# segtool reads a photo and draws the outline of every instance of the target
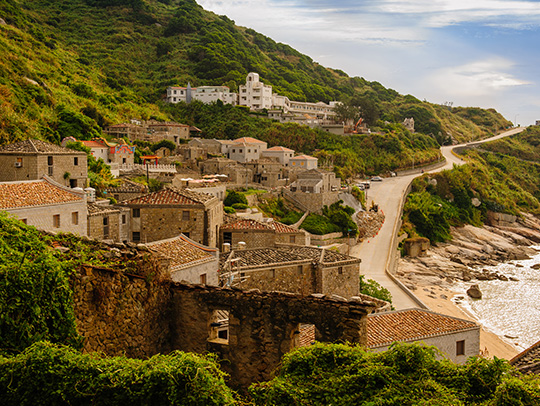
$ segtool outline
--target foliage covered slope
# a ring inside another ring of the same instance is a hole
[[[459,140],[480,138],[507,126],[509,122],[492,110],[449,108],[420,101],[410,95],[404,96],[377,83],[357,77],[351,78],[341,71],[323,67],[287,45],[278,43],[250,29],[236,26],[229,18],[205,11],[193,0],[32,0],[4,0],[0,5],[0,16],[8,23],[0,26],[0,69],[0,144],[33,135],[49,140],[79,133],[78,138],[91,138],[104,124],[124,121],[133,117],[166,119],[169,113],[163,113],[160,101],[168,85],[218,85],[225,84],[236,90],[250,71],[258,72],[265,83],[273,85],[275,91],[294,100],[325,101],[364,97],[372,101],[381,112],[381,120],[400,123],[404,117],[414,117],[418,131],[430,135],[440,143],[447,141],[449,136]],[[218,137],[216,129],[204,128],[207,137]]]
[[[540,215],[540,128],[531,127],[520,134],[483,144],[479,148],[469,149],[463,154],[468,163],[451,170],[424,176],[415,180],[404,207],[404,229],[411,235],[417,234],[428,238],[433,242],[449,240],[450,236],[450,226],[457,226],[465,224],[481,225],[485,219],[488,210],[513,214],[519,214],[520,210]],[[477,199],[478,206],[473,204],[473,199]]]
[[[436,360],[434,347],[423,347],[417,344],[396,344],[388,351],[381,353],[371,353],[362,348],[338,344],[330,345],[316,344],[287,353],[282,360],[282,366],[272,381],[251,385],[250,392],[256,404],[273,405],[349,405],[360,406],[455,405],[488,405],[492,406],[513,405],[537,405],[540,400],[540,383],[538,377],[515,377],[510,373],[511,368],[504,360],[494,359],[470,358],[464,366],[447,361]]]

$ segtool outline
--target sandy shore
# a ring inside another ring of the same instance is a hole
[[[432,285],[418,287],[414,294],[433,311],[447,315],[473,321],[477,321],[457,305],[451,300],[457,293],[440,286]],[[520,351],[513,346],[505,341],[494,333],[488,331],[482,327],[480,335],[480,349],[483,355],[490,358],[496,357],[509,360],[519,353]]]

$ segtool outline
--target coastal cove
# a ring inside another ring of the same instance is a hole
[[[485,226],[480,228],[469,226],[452,229],[452,241],[445,243],[440,243],[430,247],[426,256],[416,258],[404,257],[400,260],[397,275],[400,280],[421,300],[432,310],[448,315],[474,320],[482,326],[481,343],[481,351],[488,356],[508,359],[540,340],[540,324],[537,317],[540,310],[537,304],[537,296],[540,289],[540,271],[534,268],[540,267],[540,247],[538,243],[540,236],[540,222],[532,216],[526,215],[511,227],[497,227]],[[475,283],[482,293],[482,299],[474,299],[468,296],[466,292]]]

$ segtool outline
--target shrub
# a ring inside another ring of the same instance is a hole
[[[233,207],[225,206],[224,205],[224,209],[225,213],[229,214],[233,214],[237,212],[236,211]]]
[[[131,359],[124,357],[113,357],[107,358],[98,354],[82,354],[68,347],[39,341],[21,354],[11,358],[0,358],[0,397],[4,406],[44,404],[53,405],[73,404],[98,405],[229,405],[235,404],[233,393],[224,383],[225,373],[219,370],[216,356],[210,354],[203,356],[176,351],[168,355],[157,355],[148,360]]]
[[[241,193],[237,192],[233,190],[229,190],[226,197],[224,201],[224,205],[227,206],[233,206],[233,204],[238,203],[248,204],[246,197]]]
[[[331,222],[327,217],[318,214],[310,213],[305,219],[299,227],[304,229],[312,234],[318,235],[322,235],[341,231],[339,227]]]
[[[235,203],[231,205],[233,206],[232,207],[237,210],[244,210],[249,208],[250,207],[246,204],[240,203]]]

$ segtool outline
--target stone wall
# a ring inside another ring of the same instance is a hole
[[[515,227],[516,225],[517,216],[498,212],[488,211],[487,216],[487,223],[492,226],[501,227],[501,226],[508,227]]]
[[[108,270],[88,266],[82,268],[72,278],[75,308],[78,330],[85,338],[84,351],[102,351],[108,355],[123,355],[142,358],[175,350],[189,351],[198,353],[217,352],[224,361],[222,367],[231,374],[231,385],[244,388],[253,382],[270,379],[282,356],[293,348],[299,345],[299,323],[315,325],[317,340],[330,342],[347,341],[353,343],[366,344],[367,314],[374,309],[374,304],[358,298],[349,301],[329,299],[322,295],[300,296],[288,293],[251,291],[171,283],[154,283],[137,276],[130,276]],[[216,337],[216,314],[227,313],[226,337]]]
[[[239,230],[229,231],[225,229],[220,229],[220,247],[222,247],[224,242],[224,233],[231,233],[231,248],[235,249],[239,246],[239,242],[246,242],[246,248],[255,248],[274,247],[276,240],[276,233],[272,230]]]
[[[339,199],[338,192],[317,193],[291,192],[283,194],[286,199],[289,195],[294,199],[292,202],[295,203],[294,200],[299,202],[302,206],[301,209],[320,214],[324,205],[328,206],[338,201]]]
[[[78,332],[85,337],[84,344],[84,351],[101,351],[110,356],[125,355],[129,357],[146,358],[161,352],[166,353],[170,351],[169,310],[170,292],[166,285],[147,283],[144,278],[131,276],[103,269],[83,266],[72,280]]]

